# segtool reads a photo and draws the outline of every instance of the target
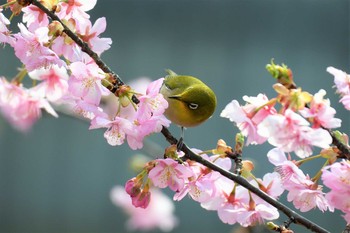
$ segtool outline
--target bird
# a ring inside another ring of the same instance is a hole
[[[167,74],[164,79],[160,92],[167,101],[168,103],[168,107],[163,114],[173,123],[181,127],[182,133],[180,140],[183,140],[184,128],[195,127],[201,124],[211,117],[215,110],[217,103],[216,96],[212,89],[196,77],[185,75],[179,75],[167,68]]]

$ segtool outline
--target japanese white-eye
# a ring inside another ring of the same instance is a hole
[[[169,106],[164,113],[165,116],[174,123],[182,127],[193,127],[202,123],[210,117],[215,111],[217,100],[214,92],[204,83],[197,78],[190,76],[177,74],[171,70],[166,70],[168,74],[165,78],[162,86],[160,92],[168,102]]]

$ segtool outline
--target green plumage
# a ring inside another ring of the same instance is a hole
[[[170,70],[167,70],[168,74],[165,78],[161,91],[161,92],[168,102],[169,106],[164,115],[175,124],[185,127],[193,127],[199,125],[210,117],[216,109],[216,97],[213,91],[208,86],[198,79],[192,76],[182,75],[178,75],[174,72]]]

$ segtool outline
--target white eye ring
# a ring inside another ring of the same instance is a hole
[[[189,108],[194,110],[198,108],[198,104],[194,103],[189,103],[188,106]]]

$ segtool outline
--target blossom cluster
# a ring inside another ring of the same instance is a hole
[[[328,72],[334,76],[334,81],[337,91],[342,97],[340,100],[340,101],[344,106],[347,110],[350,110],[350,75],[345,72],[336,68],[330,66],[330,67],[327,68],[327,72]]]
[[[143,145],[143,138],[152,133],[161,131],[162,126],[167,126],[171,123],[162,115],[168,104],[159,92],[163,79],[150,83],[145,93],[137,93],[126,86],[122,87],[127,90],[123,95],[126,99],[133,94],[138,97],[141,102],[137,105],[133,104],[131,100],[121,101],[121,98],[117,98],[102,84],[108,81],[108,76],[96,64],[93,59],[89,56],[65,33],[61,24],[55,20],[51,22],[46,14],[35,5],[22,6],[15,1],[11,1],[5,10],[11,10],[14,15],[23,14],[22,22],[17,25],[19,30],[15,33],[9,30],[10,20],[4,16],[4,9],[0,8],[0,43],[11,46],[19,60],[24,64],[20,72],[11,82],[0,76],[0,109],[5,118],[16,128],[23,131],[28,131],[36,121],[40,118],[42,109],[54,116],[59,116],[51,105],[63,105],[71,111],[82,116],[91,122],[90,129],[106,128],[104,135],[110,145],[120,145],[126,141],[132,149],[140,149]],[[110,38],[99,37],[106,28],[106,21],[104,17],[97,19],[95,23],[91,22],[87,12],[95,6],[97,0],[91,1],[78,0],[62,1],[41,1],[44,6],[55,12],[62,22],[68,27],[98,55],[109,49],[112,42]],[[23,86],[23,80],[27,75],[32,81],[33,85],[29,87]],[[104,104],[107,96],[110,100],[108,105]]]
[[[323,183],[331,190],[326,195],[327,200],[331,203],[331,205],[345,213],[344,218],[349,224],[350,220],[350,202],[349,198],[350,190],[350,164],[348,160],[343,160],[343,161],[335,163],[331,165],[324,168],[322,176]]]
[[[270,100],[263,94],[253,97],[244,96],[243,98],[247,103],[242,107],[237,100],[234,100],[226,106],[224,110],[221,112],[221,116],[226,118],[235,123],[240,130],[247,139],[247,144],[261,144],[267,141],[272,145],[286,152],[294,152],[298,157],[303,158],[310,156],[312,153],[312,147],[328,148],[332,142],[332,138],[324,128],[335,128],[340,127],[341,123],[340,119],[334,117],[336,112],[334,108],[331,107],[328,99],[324,99],[326,92],[322,89],[313,96],[299,89],[295,90],[288,90],[279,84],[274,87],[280,92],[277,98]],[[282,106],[278,112],[275,106],[279,98]],[[305,106],[309,103],[309,107]]]
[[[349,190],[348,177],[350,171],[348,161],[336,162],[339,150],[331,146],[333,139],[328,130],[341,127],[341,120],[335,117],[336,110],[330,106],[330,99],[325,99],[326,91],[322,89],[313,95],[295,87],[291,71],[285,66],[277,66],[273,63],[267,67],[270,72],[279,82],[273,86],[278,95],[272,99],[263,94],[253,97],[243,96],[246,103],[242,107],[236,99],[228,104],[221,113],[222,117],[227,118],[236,125],[247,139],[247,144],[260,144],[267,142],[275,147],[267,153],[268,160],[275,166],[275,170],[281,177],[282,188],[287,191],[287,200],[293,203],[296,208],[303,212],[316,208],[323,212],[327,210],[333,212],[335,208],[345,212],[345,221],[350,222],[350,212],[348,194]],[[340,101],[346,109],[350,109],[347,99],[350,95],[349,88],[350,79],[348,74],[333,67],[328,67],[327,71],[334,75],[334,80],[337,91],[342,97]],[[321,167],[318,173],[312,178],[300,168],[302,164],[317,158],[326,159],[325,165],[331,165]],[[347,136],[338,139],[348,147]],[[321,149],[320,154],[313,155],[315,146]],[[323,191],[323,186],[320,182],[332,190],[327,193]],[[291,151],[300,159],[292,160]]]
[[[139,230],[144,231],[151,230],[158,227],[162,231],[170,231],[178,224],[178,220],[174,213],[175,210],[174,203],[169,197],[159,190],[154,188],[152,190],[152,201],[150,201],[147,208],[135,208],[130,201],[129,195],[127,194],[122,186],[117,186],[112,189],[110,196],[113,203],[118,206],[122,208],[130,217],[126,223],[127,228],[130,230]]]
[[[270,220],[277,219],[279,216],[277,209],[243,187],[218,173],[196,162],[190,161],[180,162],[170,157],[165,159],[157,159],[149,162],[145,169],[148,173],[143,172],[144,176],[138,176],[128,181],[125,186],[127,192],[133,200],[132,203],[137,207],[148,208],[142,195],[135,196],[130,190],[138,189],[141,181],[147,173],[147,183],[159,188],[169,188],[175,192],[173,199],[180,202],[187,195],[193,200],[199,203],[206,210],[216,211],[221,221],[228,224],[233,224],[238,223],[244,227]],[[255,178],[252,174],[248,179],[251,184],[259,188],[274,198],[278,198],[283,192],[281,176],[276,172],[266,174],[262,179]],[[216,155],[209,156],[196,149],[191,149],[200,155],[205,159],[226,170],[230,170],[232,165],[230,159],[224,156],[215,154]],[[146,190],[152,198],[148,198],[146,202],[152,202],[153,194],[152,190]],[[176,152],[177,156],[182,156],[183,154]],[[140,199],[139,201],[133,199]]]

